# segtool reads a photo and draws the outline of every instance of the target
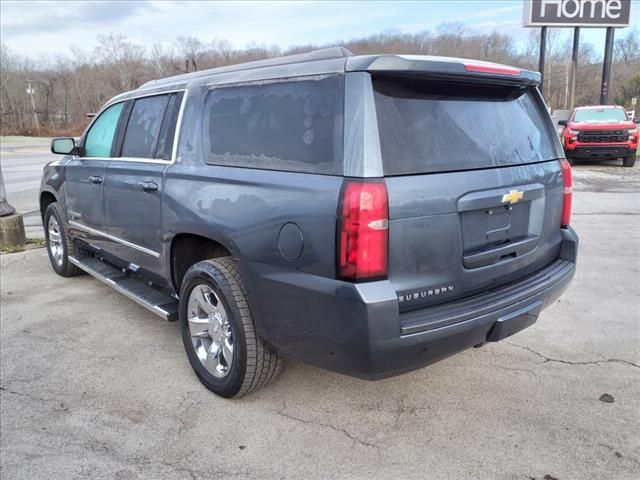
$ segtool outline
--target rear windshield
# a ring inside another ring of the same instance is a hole
[[[576,110],[573,121],[576,122],[595,122],[618,121],[627,121],[627,116],[624,110],[616,108],[604,108],[602,109],[592,109]]]
[[[374,89],[382,155],[385,175],[396,175],[464,170],[517,165],[555,159],[562,156],[546,113],[530,88],[520,88],[491,85],[448,84],[420,79],[379,77],[374,79]]]

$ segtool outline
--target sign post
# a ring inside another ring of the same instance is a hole
[[[545,62],[546,52],[547,30],[547,26],[542,26],[540,34],[540,42],[539,61],[540,83],[540,91],[544,93],[544,84]]]
[[[579,47],[579,27],[607,27],[600,100],[601,105],[608,103],[611,72],[611,64],[613,48],[614,28],[621,28],[629,26],[631,9],[631,0],[524,0],[524,27],[541,27],[541,33],[539,67],[542,79],[544,73],[547,27],[575,27],[572,56],[570,91],[570,108],[573,108],[575,101],[575,86]]]
[[[579,53],[579,47],[580,27],[574,27],[573,45],[572,54],[572,58],[570,76],[569,108],[569,110],[573,110],[575,103],[575,90],[577,73],[577,69]]]
[[[614,37],[614,30],[612,27],[608,27],[606,33],[605,49],[604,56],[601,89],[600,100],[600,104],[604,105],[609,103],[609,86],[611,74],[611,64],[613,47]]]

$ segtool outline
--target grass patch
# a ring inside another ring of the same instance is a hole
[[[44,239],[36,238],[27,238],[25,246],[8,247],[0,249],[0,254],[7,254],[20,252],[22,251],[45,247],[46,243]]]

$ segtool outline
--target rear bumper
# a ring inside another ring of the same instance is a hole
[[[593,158],[617,158],[635,154],[637,148],[627,144],[594,145],[582,145],[578,144],[574,148],[565,150],[565,154],[570,157],[582,159]]]
[[[510,285],[462,300],[400,315],[398,307],[397,295],[388,281],[355,284],[294,272],[279,270],[260,264],[248,264],[251,307],[260,335],[282,355],[345,374],[373,380],[399,374],[419,368],[484,342],[501,340],[535,323],[540,311],[555,301],[567,287],[575,272],[578,238],[571,228],[562,231],[563,241],[559,259],[538,272]]]

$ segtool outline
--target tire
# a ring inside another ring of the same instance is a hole
[[[276,353],[271,351],[257,335],[247,300],[247,293],[236,265],[230,256],[195,263],[185,274],[180,291],[179,320],[182,339],[190,363],[197,376],[204,386],[219,396],[227,398],[240,397],[252,392],[273,380],[282,369],[283,363]]]
[[[635,153],[632,155],[630,155],[623,158],[623,166],[626,167],[632,167],[635,165],[636,161],[636,155]]]
[[[573,166],[575,163],[575,161],[573,157],[567,156],[565,157],[569,164],[569,165]]]
[[[48,254],[51,265],[54,271],[59,275],[66,277],[76,276],[85,273],[69,261],[69,254],[75,254],[76,250],[66,228],[63,215],[62,210],[57,202],[52,202],[45,211],[43,223]]]

